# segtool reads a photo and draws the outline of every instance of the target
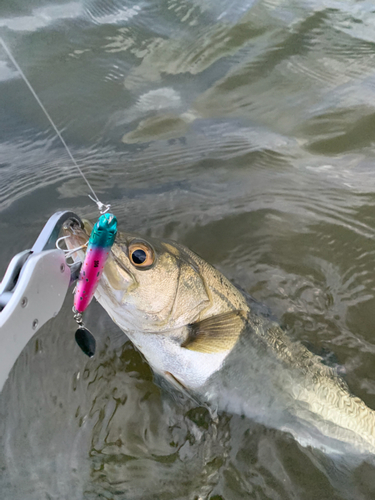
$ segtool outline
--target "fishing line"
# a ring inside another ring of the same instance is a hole
[[[61,141],[73,163],[85,181],[94,196],[88,195],[90,199],[96,203],[100,213],[103,214],[109,211],[111,205],[107,204],[104,204],[100,201],[91,185],[76,161],[72,154],[63,137],[46,109],[35,91],[15,59],[5,43],[0,35],[0,43],[10,60],[13,64],[21,76],[27,86],[38,103],[56,133],[58,137]]]
[[[88,242],[81,246],[76,248],[64,250],[60,247],[60,242],[66,240],[70,236],[63,236],[56,241],[56,247],[64,252],[67,259],[79,250],[86,248],[86,252],[84,260],[81,265],[80,273],[74,293],[74,308],[73,306],[74,317],[79,326],[75,334],[75,338],[82,351],[90,357],[94,355],[95,351],[96,341],[92,334],[84,325],[82,316],[94,296],[97,288],[106,262],[117,233],[117,219],[113,214],[107,213],[110,208],[109,204],[104,204],[100,201],[90,183],[76,161],[60,132],[46,109],[2,38],[0,36],[0,44],[36,100],[64,147],[73,163],[85,181],[93,196],[88,195],[91,200],[95,202],[101,215],[92,230]]]

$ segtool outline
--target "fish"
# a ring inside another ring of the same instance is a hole
[[[290,433],[302,446],[316,448],[331,456],[348,455],[372,456],[375,452],[375,412],[360,399],[351,393],[347,384],[334,368],[323,363],[321,358],[306,348],[302,343],[292,340],[264,305],[233,284],[220,272],[182,244],[170,240],[144,237],[124,232],[118,234],[107,260],[95,294],[96,299],[146,359],[155,373],[165,379],[174,387],[210,409],[213,415],[222,412],[243,415],[266,426]],[[83,229],[73,223],[64,228],[68,247],[73,249],[86,243],[92,227],[86,220]],[[72,255],[75,260],[84,260],[84,248]]]

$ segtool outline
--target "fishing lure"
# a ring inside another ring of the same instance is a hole
[[[83,324],[83,320],[82,315],[90,303],[94,295],[98,285],[111,248],[115,240],[117,232],[117,219],[112,213],[105,213],[100,216],[93,228],[89,239],[85,257],[81,269],[78,282],[74,294],[74,305],[73,310],[77,323],[80,325],[75,334],[77,344],[81,347],[82,351],[90,357],[94,355],[96,343],[94,338],[91,333]]]

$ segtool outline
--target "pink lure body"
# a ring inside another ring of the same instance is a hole
[[[109,254],[110,248],[94,247],[89,244],[85,259],[82,266],[74,297],[74,307],[77,312],[83,313],[90,303],[93,297],[101,277],[104,266]]]

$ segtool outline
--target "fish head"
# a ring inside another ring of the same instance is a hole
[[[118,325],[124,330],[136,329],[146,332],[156,332],[169,331],[193,324],[211,317],[248,308],[241,293],[218,271],[186,247],[173,241],[153,238],[145,238],[134,233],[119,232],[108,256],[95,296]],[[93,227],[87,220],[82,228],[74,224],[64,227],[68,248],[73,249],[86,244]],[[72,258],[83,260],[85,248],[74,253]]]
[[[117,235],[106,262],[95,294],[96,298],[112,319],[128,336],[143,353],[157,372],[171,375],[187,388],[202,383],[223,361],[226,355],[231,351],[244,327],[248,307],[243,296],[221,273],[183,245],[172,241],[141,236],[125,232]],[[70,250],[83,245],[88,241],[91,227],[86,221],[83,229],[76,225],[65,227],[65,234],[69,236],[66,241]],[[85,248],[73,252],[73,259],[83,260]]]
[[[203,311],[213,307],[217,314],[222,308],[217,304],[212,304],[212,295],[202,273],[202,262],[200,258],[181,245],[170,241],[151,238],[144,238],[136,234],[128,233],[118,233],[104,268],[96,294],[97,298],[117,324],[124,330],[135,329],[153,332],[171,330],[194,323],[201,317]],[[85,220],[83,229],[76,225],[66,226],[65,235],[70,236],[67,240],[68,248],[73,249],[86,244],[93,226]],[[72,255],[75,260],[84,260],[84,248]]]
[[[98,300],[105,303],[105,308],[111,315],[116,317],[116,322],[124,329],[140,329],[145,332],[157,332],[176,329],[196,320],[202,310],[207,307],[210,303],[206,288],[197,268],[192,261],[187,260],[181,249],[169,242],[151,238],[146,239],[135,234],[127,233],[119,233],[103,272],[102,278],[98,290]]]

